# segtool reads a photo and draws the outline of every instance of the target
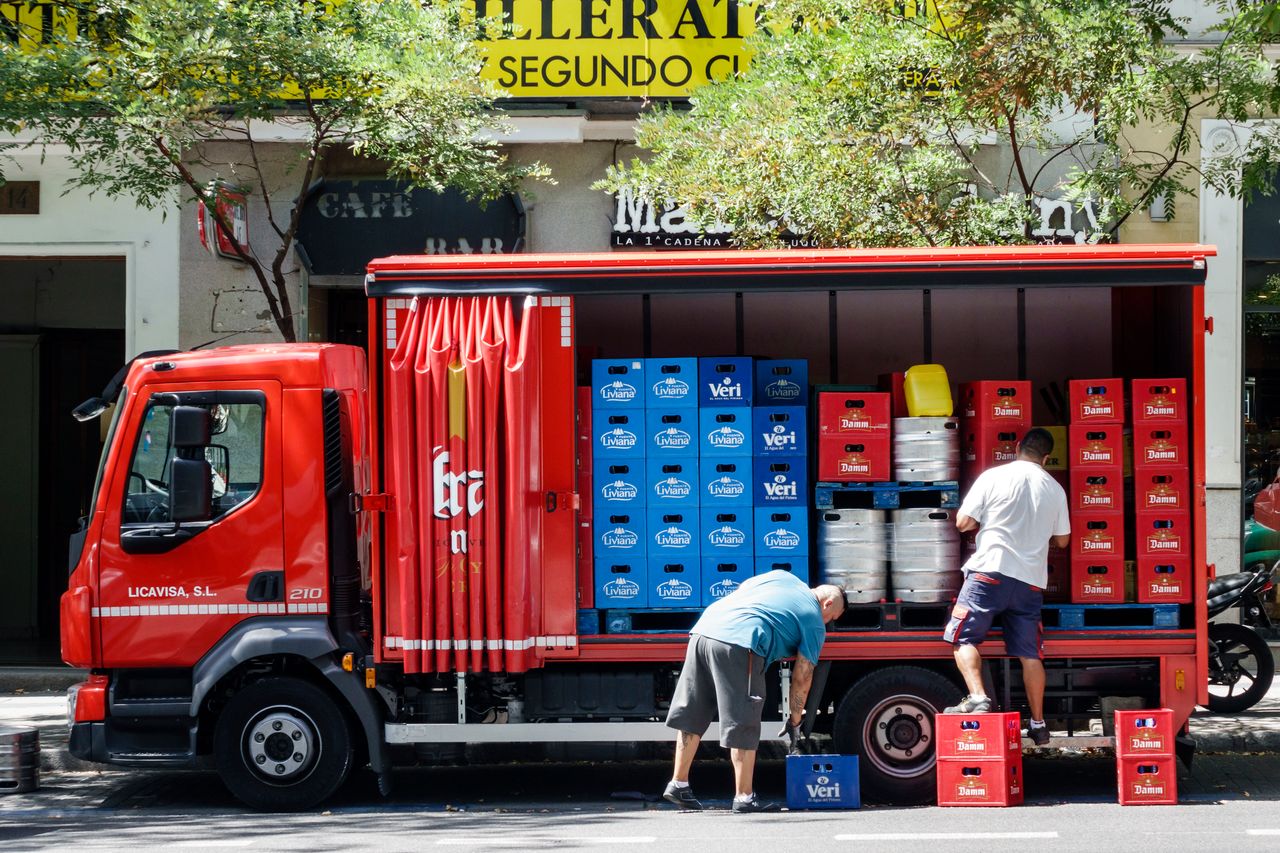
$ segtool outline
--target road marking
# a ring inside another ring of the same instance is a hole
[[[1246,830],[1246,834],[1256,836],[1271,836],[1280,835],[1280,828],[1267,828],[1263,829],[1250,829]]]
[[[435,843],[442,846],[460,846],[475,847],[498,846],[514,847],[536,845],[551,845],[568,843],[621,845],[626,844],[651,844],[657,841],[656,836],[640,836],[553,838],[519,838],[484,836],[477,835],[473,837],[447,838],[437,839]]]
[[[174,842],[168,846],[180,848],[228,848],[247,847],[254,843],[252,839],[210,839],[201,841],[182,841]]]
[[[1059,839],[1059,833],[1055,831],[1043,832],[976,832],[954,833],[878,833],[856,834],[839,834],[833,837],[839,841],[908,841],[931,840],[957,840],[972,839],[995,840],[1026,839]]]

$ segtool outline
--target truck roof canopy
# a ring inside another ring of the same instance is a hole
[[[370,261],[365,283],[368,296],[519,294],[611,294],[681,292],[1004,287],[1102,287],[1204,285],[1206,258],[1217,253],[1214,246],[1194,244],[1130,244],[1083,246],[997,246],[940,248],[698,251],[624,251],[591,254],[423,255],[394,256]]]

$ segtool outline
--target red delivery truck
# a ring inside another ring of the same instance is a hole
[[[192,766],[211,760],[234,795],[259,809],[305,809],[332,795],[353,766],[367,764],[385,782],[395,755],[456,756],[469,744],[672,741],[663,719],[685,650],[688,624],[663,611],[615,612],[598,603],[584,526],[594,522],[577,484],[584,458],[576,399],[595,357],[750,355],[808,359],[811,383],[857,383],[922,362],[946,362],[953,382],[1013,378],[1064,384],[1090,359],[1087,375],[1185,378],[1189,417],[1192,604],[1169,605],[1174,616],[1139,625],[1127,610],[1103,619],[1046,619],[1047,717],[1063,723],[1075,746],[1108,744],[1089,731],[1106,696],[1139,696],[1146,707],[1172,708],[1178,731],[1206,693],[1204,449],[1204,278],[1212,247],[1191,244],[918,249],[391,257],[368,265],[369,347],[285,343],[139,355],[76,416],[111,418],[88,515],[70,543],[70,585],[61,602],[62,657],[92,674],[69,693],[70,750],[81,759],[142,768]],[[930,802],[935,790],[934,713],[961,695],[950,648],[939,635],[950,606],[884,602],[851,606],[822,649],[826,675],[810,694],[807,719],[842,752],[860,754],[864,797],[896,803]],[[1005,709],[1023,702],[1020,670],[996,637],[985,646],[994,691]],[[780,717],[789,676],[786,664],[771,670],[767,717]],[[619,379],[611,401],[632,399]]]

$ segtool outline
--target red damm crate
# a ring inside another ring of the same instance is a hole
[[[1070,600],[1074,603],[1123,603],[1125,590],[1124,577],[1124,557],[1091,560],[1073,557],[1071,564],[1071,577]]]
[[[817,478],[821,482],[878,482],[890,480],[891,440],[887,434],[882,437],[864,437],[853,435],[824,435],[819,437]]]
[[[837,435],[850,435],[889,439],[891,420],[891,394],[881,392],[838,392],[824,391],[818,393],[818,416],[819,432],[820,436]]]
[[[938,759],[1004,759],[1021,754],[1020,714],[1016,712],[965,714],[937,714],[935,718],[935,744]]]
[[[1137,585],[1136,594],[1138,603],[1171,603],[1184,604],[1192,602],[1192,559],[1188,556],[1168,558],[1168,557],[1139,556],[1137,560]]]
[[[1133,379],[1131,384],[1132,410],[1132,419],[1135,424],[1155,422],[1168,423],[1187,423],[1190,403],[1187,393],[1186,381],[1182,379],[1167,379]]]
[[[1074,424],[1068,428],[1069,448],[1068,466],[1070,471],[1089,469],[1094,470],[1123,471],[1123,443],[1122,424]]]
[[[1135,552],[1137,557],[1151,556],[1163,559],[1170,559],[1182,557],[1188,558],[1192,557],[1191,544],[1191,516],[1188,511],[1167,513],[1163,512],[1145,512],[1135,513]]]
[[[1072,512],[1071,517],[1071,546],[1073,559],[1093,560],[1117,558],[1123,558],[1125,553],[1124,514],[1120,512]]]
[[[1070,424],[1121,424],[1125,419],[1123,380],[1118,378],[1074,380],[1069,382]]]
[[[936,762],[937,774],[937,802],[939,806],[1010,806],[1023,804],[1023,773],[1021,753],[1007,761],[1001,760],[941,759]]]
[[[1073,513],[1124,512],[1124,489],[1120,469],[1111,470],[1074,469],[1070,473],[1069,507]]]
[[[1177,805],[1177,783],[1176,760],[1173,756],[1152,757],[1117,757],[1117,768],[1119,803],[1123,805]]]
[[[1190,463],[1190,450],[1188,442],[1188,429],[1185,423],[1148,423],[1137,423],[1133,429],[1133,462],[1135,471],[1154,466],[1188,468]]]
[[[1144,467],[1135,469],[1134,476],[1134,505],[1136,513],[1178,513],[1189,512],[1191,508],[1190,493],[1190,471],[1184,467]]]
[[[962,458],[966,473],[974,475],[992,467],[1014,461],[1018,442],[1022,439],[1022,431],[1008,424],[1000,425],[985,424],[977,421],[966,421],[962,426],[961,444]]]
[[[1172,709],[1145,709],[1141,710],[1116,710],[1115,717],[1116,755],[1121,758],[1138,757],[1173,757],[1175,735]]]
[[[1032,394],[1030,381],[986,380],[961,384],[959,388],[959,411],[961,416],[985,425],[1000,425],[1015,429],[1019,440],[1031,423]]]
[[[1051,546],[1049,550],[1047,564],[1047,581],[1043,593],[1043,601],[1047,603],[1065,603],[1070,601],[1071,577],[1071,555],[1069,550],[1055,548]]]

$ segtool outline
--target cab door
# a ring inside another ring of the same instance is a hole
[[[278,382],[260,382],[251,386],[217,383],[197,390],[147,386],[139,390],[120,438],[128,460],[113,479],[102,534],[97,605],[94,609],[105,667],[190,667],[240,620],[284,615],[281,454],[281,392]],[[209,463],[211,501],[207,520],[175,522],[170,490],[175,457],[192,455],[193,449],[175,447],[173,410],[179,406],[197,406],[209,411],[208,445],[193,451]]]

